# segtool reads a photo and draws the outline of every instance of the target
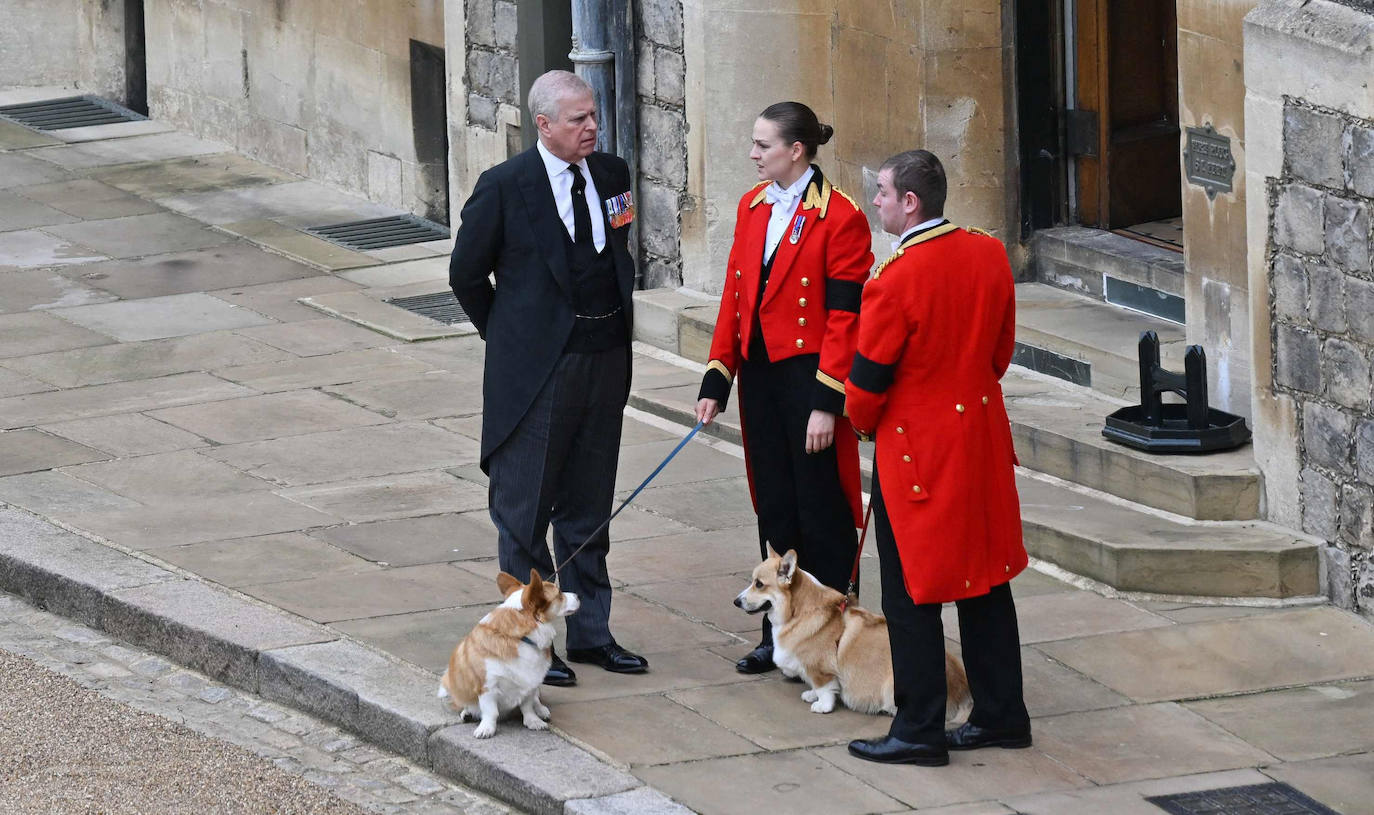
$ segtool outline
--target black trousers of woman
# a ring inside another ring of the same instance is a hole
[[[761,560],[768,543],[780,554],[795,548],[799,566],[824,584],[842,592],[846,589],[857,549],[854,519],[840,480],[834,444],[821,452],[808,454],[805,445],[819,355],[802,355],[770,363],[760,348],[750,348],[750,358],[742,363],[739,374],[739,398],[757,508]],[[765,618],[763,629],[763,644],[771,643],[771,629]]]

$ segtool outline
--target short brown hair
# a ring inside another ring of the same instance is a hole
[[[920,149],[900,153],[889,158],[881,165],[880,170],[890,170],[893,188],[899,197],[908,192],[914,193],[921,202],[921,212],[928,218],[942,217],[947,193],[947,180],[942,164],[934,154],[926,150]]]

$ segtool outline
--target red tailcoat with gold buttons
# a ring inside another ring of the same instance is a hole
[[[876,439],[875,464],[909,593],[915,603],[938,603],[979,596],[1014,577],[1027,566],[1013,466],[1016,462],[1008,418],[999,382],[1013,353],[1015,318],[1014,282],[1004,247],[993,237],[945,224],[912,237],[874,273],[863,292],[858,351],[845,389],[852,426]]]
[[[772,208],[765,196],[766,181],[749,190],[739,201],[733,242],[702,395],[724,401],[757,324],[761,327],[770,362],[805,354],[820,355],[813,393],[797,395],[814,407],[837,415],[834,439],[841,481],[858,524],[862,517],[857,442],[844,415],[845,381],[854,356],[858,332],[858,314],[863,285],[873,264],[872,238],[866,217],[852,199],[832,186],[817,168],[778,244],[762,298],[758,295],[767,228]],[[746,463],[753,493],[753,473],[746,440]]]

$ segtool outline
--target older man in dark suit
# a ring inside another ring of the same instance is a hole
[[[612,504],[623,413],[629,392],[634,266],[626,242],[633,211],[627,162],[596,150],[597,118],[591,87],[573,73],[552,70],[535,80],[526,102],[539,133],[536,146],[482,173],[464,207],[450,265],[450,286],[486,343],[481,464],[489,476],[489,509],[498,534],[500,569],[522,577],[535,567],[547,578],[555,571],[545,536],[551,521],[554,528],[554,554],[560,564],[608,517]],[[607,572],[608,533],[602,531],[561,572],[562,587],[580,597],[582,608],[568,619],[567,658],[623,673],[644,672],[648,661],[619,647],[608,628],[612,591]],[[546,684],[573,685],[576,675],[555,654]]]

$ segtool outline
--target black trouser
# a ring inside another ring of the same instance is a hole
[[[560,564],[608,517],[613,501],[628,373],[625,347],[592,353],[565,353],[535,400],[508,439],[489,458],[489,512],[498,532],[499,568],[524,581],[534,566],[544,578],[552,578],[554,568],[545,534],[551,521],[554,528],[554,553]],[[608,625],[612,590],[605,561],[609,546],[608,532],[604,530],[561,571],[561,587],[578,595],[581,609],[567,618],[567,644],[569,648],[599,647],[612,641]]]
[[[794,548],[798,556],[798,565],[822,583],[842,592],[847,587],[857,548],[854,517],[840,481],[835,444],[818,453],[805,453],[806,431],[812,409],[810,400],[816,386],[817,355],[802,355],[775,362],[745,360],[740,369],[739,397],[758,517],[761,559],[768,543],[781,555]],[[763,633],[764,643],[771,642],[770,626],[765,618]]]
[[[883,611],[887,619],[893,661],[896,713],[889,734],[912,744],[943,744],[947,691],[944,668],[945,643],[940,603],[914,603],[907,591],[893,533],[875,469],[871,495],[874,532],[879,552]],[[956,601],[963,658],[973,700],[969,722],[984,728],[1019,730],[1030,725],[1024,702],[1018,625],[1010,584],[1005,583],[980,596]],[[931,544],[958,545],[952,541]]]

